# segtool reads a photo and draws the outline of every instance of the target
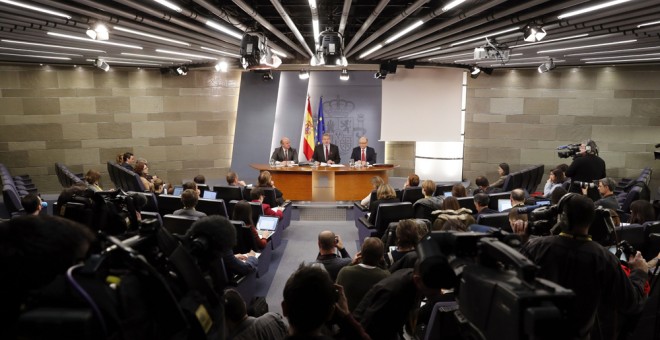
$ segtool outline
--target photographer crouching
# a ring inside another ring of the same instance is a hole
[[[560,158],[566,155],[572,155],[574,158],[566,172],[566,177],[571,177],[571,184],[569,192],[580,193],[582,188],[586,186],[588,196],[595,202],[601,198],[596,184],[595,186],[593,182],[606,177],[606,166],[604,160],[598,156],[598,147],[594,141],[590,139],[579,145],[579,149],[569,146],[568,150],[573,152],[565,153],[559,153]]]

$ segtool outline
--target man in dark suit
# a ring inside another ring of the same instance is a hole
[[[366,163],[373,164],[377,162],[376,152],[375,152],[374,148],[368,146],[368,140],[365,136],[361,136],[359,140],[359,146],[354,148],[351,155],[351,159],[355,160],[356,162],[361,161],[365,166]]]
[[[322,137],[322,144],[316,146],[313,155],[312,160],[316,162],[324,162],[330,164],[340,163],[340,158],[338,146],[331,144],[331,138],[329,133],[324,133]]]
[[[294,163],[298,163],[298,154],[296,150],[291,147],[289,137],[285,137],[280,140],[280,147],[276,148],[271,156],[271,160],[272,159],[279,162],[287,161],[291,161]]]

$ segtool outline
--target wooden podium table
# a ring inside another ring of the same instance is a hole
[[[249,164],[253,168],[260,171],[269,171],[276,187],[282,191],[285,199],[304,201],[349,201],[360,200],[373,190],[370,180],[373,176],[380,176],[387,184],[388,180],[387,171],[393,169],[392,167],[351,168],[347,166],[343,167],[321,167],[313,168],[309,166],[277,167],[266,164]]]

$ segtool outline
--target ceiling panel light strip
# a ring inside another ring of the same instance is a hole
[[[92,52],[102,53],[106,53],[106,51],[93,49],[80,48],[76,47],[65,46],[48,44],[38,43],[19,41],[8,39],[0,39],[0,41],[9,43],[18,44],[37,46],[48,47],[52,48],[67,49],[83,51]]]
[[[466,0],[454,0],[449,3],[442,8],[442,11],[445,12],[452,9],[457,6],[464,2]]]
[[[147,60],[137,59],[125,58],[107,57],[103,57],[104,60],[109,61],[120,61],[135,62],[154,63],[161,63],[161,61],[155,60]],[[162,63],[174,63],[171,61],[162,61]]]
[[[615,1],[611,1],[592,6],[577,10],[565,13],[558,16],[558,19],[562,19],[594,11],[609,7],[623,3],[631,1],[632,0],[613,0]]]
[[[596,51],[598,52],[589,52],[570,54],[564,55],[565,57],[578,56],[594,55],[603,54],[610,54],[615,53],[636,51],[640,51],[653,50],[660,49],[660,46],[654,46],[652,47],[634,48],[622,50]]]
[[[488,66],[492,67],[505,67],[510,66],[529,65],[538,65],[538,61],[534,62],[523,62],[517,63],[497,64],[492,64]],[[567,61],[565,60],[553,60],[554,63],[561,63]]]
[[[454,61],[454,63],[469,62],[477,61],[477,62],[481,61],[486,62],[489,60],[483,59],[461,59],[463,60],[458,60]],[[508,57],[520,56],[524,55],[522,53],[518,53],[516,54],[510,54],[510,56]],[[537,57],[540,58],[547,59],[547,57]],[[532,59],[530,58],[524,58],[527,59]],[[472,55],[474,54],[469,54]]]
[[[24,8],[40,12],[49,14],[68,19],[71,19],[72,17],[65,13],[60,12],[51,10],[46,8],[35,6],[28,4],[26,4],[22,2],[10,0],[0,0],[0,3],[4,3]]]
[[[217,60],[217,58],[194,54],[180,52],[168,50],[158,49],[154,50],[159,53],[173,54],[174,55],[186,56],[194,58],[206,59],[213,60]]]
[[[147,33],[130,29],[118,26],[113,26],[114,29],[120,31],[133,34],[151,38],[160,40],[170,42],[177,44],[188,46],[191,46],[191,44],[184,42],[160,36]]]
[[[572,36],[547,40],[545,40],[540,42],[528,43],[509,47],[512,49],[522,47],[548,43],[561,41],[575,39],[581,38],[589,36],[590,35],[586,33],[584,34],[583,34]]]
[[[484,35],[478,37],[465,40],[454,43],[450,45],[451,47],[463,44],[470,42],[488,38],[488,37],[492,37],[506,33],[519,30],[519,27],[514,27],[508,29]]]
[[[474,55],[474,53],[470,52],[472,53],[453,54],[455,55],[440,56],[427,59],[429,60],[442,59],[450,59],[450,58],[466,56],[470,55]]]
[[[181,13],[182,11],[181,7],[169,1],[165,0],[153,0],[156,2],[168,8],[177,12]]]
[[[237,54],[235,54],[228,52],[210,48],[202,46],[201,49],[203,50],[221,54],[233,57],[240,58],[241,56]],[[271,51],[273,51],[272,48]]]
[[[143,65],[159,66],[162,64],[150,62],[137,62],[125,61],[111,60],[107,58],[102,59],[107,62],[109,64],[127,64],[134,65],[138,64]],[[89,61],[93,62],[95,59],[86,59],[86,61],[91,62]]]
[[[11,56],[16,56],[32,58],[50,59],[59,60],[71,60],[71,58],[65,57],[46,56],[30,55],[21,54],[5,53],[0,53],[0,55]]]
[[[47,32],[47,35],[76,40],[93,43],[116,46],[127,48],[136,49],[144,49],[140,46],[127,44],[110,42],[108,41],[93,40],[86,37],[82,37],[65,34],[58,33],[54,32]]]
[[[230,29],[216,22],[209,20],[205,21],[206,25],[224,33],[233,37],[239,40],[243,38],[243,32],[237,32]]]
[[[425,23],[423,22],[425,21],[419,20],[418,21],[409,26],[386,40],[384,44],[388,44],[398,39],[404,35],[415,29]]]
[[[308,0],[309,5],[311,14],[313,31],[315,44],[318,45],[319,43],[320,28],[319,27],[318,10],[316,0]]]
[[[187,59],[170,57],[158,56],[147,55],[141,54],[137,54],[122,52],[121,55],[133,56],[136,57],[149,58],[167,60],[177,61],[192,62],[192,60]]]
[[[401,59],[409,57],[416,55],[427,53],[434,51],[439,50],[442,48],[440,47],[437,47],[430,49],[414,53],[406,55],[397,58],[400,59]]]
[[[0,50],[21,51],[19,52],[30,52],[41,53],[58,55],[71,56],[78,57],[82,57],[83,55],[78,54],[64,53],[54,52],[35,50],[25,49],[21,49],[5,47],[0,47]]]
[[[617,59],[630,58],[645,57],[656,56],[660,56],[660,53],[650,53],[648,54],[627,55],[612,56],[606,57],[581,58],[580,61],[592,61],[596,60]]]
[[[637,28],[640,28],[646,26],[650,26],[660,24],[660,21],[653,21],[655,22],[651,22],[643,23],[637,26]]]
[[[382,48],[383,48],[383,45],[381,44],[379,44],[377,45],[371,49],[360,55],[359,58],[361,59],[365,57]]]
[[[597,61],[590,61],[584,62],[587,64],[592,64],[611,63],[631,62],[646,61],[655,61],[660,60],[660,57],[656,58],[650,58],[630,59],[617,60]]]
[[[558,49],[546,50],[538,51],[537,54],[541,54],[566,51],[579,49],[592,48],[597,47],[614,45],[621,44],[636,42],[638,40],[636,39],[632,39],[630,40],[629,40],[614,42],[598,44],[581,46],[573,47],[562,48]]]
[[[288,55],[278,50],[272,49],[271,47],[271,52],[275,54],[284,58],[288,58]]]

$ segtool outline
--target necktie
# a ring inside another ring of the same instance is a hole
[[[284,150],[284,160],[288,160],[287,154],[287,150],[285,148]]]
[[[326,163],[328,160],[328,152],[329,154],[328,149],[328,145],[326,145],[325,148],[325,153]]]
[[[362,149],[361,160],[363,162],[365,162],[366,161],[365,150],[366,149]]]

